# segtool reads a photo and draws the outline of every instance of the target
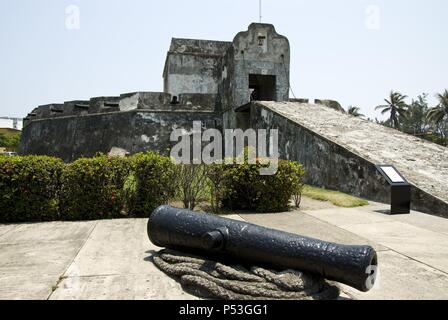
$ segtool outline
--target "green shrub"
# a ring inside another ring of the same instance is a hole
[[[170,158],[162,156],[154,152],[138,153],[130,158],[132,170],[134,177],[134,183],[128,181],[129,186],[135,185],[133,194],[128,191],[133,189],[129,188],[127,193],[129,198],[129,207],[130,213],[136,216],[149,217],[153,210],[159,206],[165,204],[175,196],[177,184],[177,173],[178,167],[172,162]]]
[[[178,165],[176,178],[178,187],[177,188],[177,198],[181,199],[185,208],[187,209],[194,210],[196,206],[200,201],[204,200],[208,200],[210,192],[209,180],[207,176],[207,166],[203,164],[199,165],[189,164],[182,164]]]
[[[129,213],[135,200],[137,193],[137,179],[134,173],[131,170],[131,172],[124,182],[122,193],[124,202],[124,206],[123,211]]]
[[[4,147],[11,151],[15,151],[18,147],[20,142],[21,137],[21,133],[18,133],[0,132],[0,147]]]
[[[25,157],[0,157],[0,222],[19,222],[50,221],[58,219],[58,192],[60,185],[60,178],[64,164],[61,160],[54,158],[38,156],[27,156]]]
[[[214,213],[218,213],[219,209],[223,206],[222,202],[224,197],[224,193],[226,174],[226,166],[219,164],[212,164],[208,166],[206,172],[210,187],[210,199],[211,209]]]
[[[138,154],[129,158],[109,158],[104,155],[99,155],[93,158],[83,158],[66,165],[59,159],[47,157],[0,157],[0,222],[19,222],[65,220],[87,220],[117,218],[130,214],[136,216],[148,216],[158,206],[166,203],[175,196],[177,182],[178,168],[170,159],[153,152]]]
[[[250,164],[232,165],[224,166],[222,181],[221,199],[222,205],[226,208],[234,210],[249,210],[259,212],[281,212],[289,209],[289,205],[292,197],[301,191],[302,183],[302,177],[304,173],[303,167],[298,163],[280,160],[278,163],[278,170],[276,174],[264,176],[260,175],[260,169],[264,166],[260,163],[254,164]]]
[[[302,201],[302,197],[305,185],[304,182],[305,169],[302,165],[296,162],[288,162],[291,166],[292,173],[291,175],[292,179],[291,184],[292,182],[292,196],[295,208],[299,208],[300,206]]]
[[[137,154],[128,158],[112,158],[102,155],[92,158],[83,158],[66,165],[60,160],[55,158],[31,156],[27,157],[0,157],[0,222],[19,222],[65,220],[84,220],[116,218],[128,215],[148,217],[156,207],[166,203],[175,197],[176,191],[181,194],[185,205],[191,208],[204,198],[206,193],[210,195],[212,207],[215,212],[221,206],[231,209],[240,209],[261,212],[276,212],[288,209],[291,198],[301,193],[303,168],[299,163],[280,161],[277,174],[270,176],[260,176],[261,164],[247,165],[176,166],[170,159],[153,152]]]
[[[91,220],[123,217],[123,209],[125,203],[123,189],[126,179],[129,174],[129,161],[125,158],[109,158],[103,155],[92,158],[83,158],[76,161],[65,166],[62,176],[62,186],[60,194],[60,212],[62,220]]]

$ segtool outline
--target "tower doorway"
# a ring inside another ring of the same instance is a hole
[[[276,101],[277,97],[276,91],[276,76],[270,75],[249,74],[249,79],[250,101]]]

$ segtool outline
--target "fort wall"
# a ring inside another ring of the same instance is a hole
[[[93,98],[88,101],[72,101],[61,104],[54,104],[37,107],[29,117],[23,132],[20,153],[25,154],[56,156],[68,162],[78,158],[94,156],[98,152],[107,153],[114,147],[124,149],[131,153],[153,150],[166,154],[169,148],[174,145],[170,140],[171,132],[175,129],[184,129],[186,133],[192,130],[193,121],[201,121],[205,128],[222,128],[222,118],[215,110],[218,96],[211,94],[181,94],[177,103],[173,104],[171,95],[165,93],[151,92],[136,92],[124,94],[118,97],[101,97]]]
[[[390,203],[390,188],[375,166],[387,164],[396,166],[412,185],[412,209],[423,212],[448,217],[448,193],[445,186],[448,179],[448,149],[371,122],[340,113],[325,106],[295,103],[255,102],[250,105],[250,111],[246,110],[246,116],[250,117],[249,124],[253,129],[279,129],[279,152],[282,159],[297,161],[303,164],[306,170],[306,183],[316,186],[339,191],[382,203]]]

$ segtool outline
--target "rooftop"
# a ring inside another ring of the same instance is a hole
[[[211,40],[187,39],[177,38],[173,38],[171,42],[169,53],[192,54],[204,54],[224,56],[227,50],[232,44],[232,42],[219,41]]]

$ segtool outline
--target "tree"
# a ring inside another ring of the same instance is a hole
[[[435,130],[442,139],[446,144],[446,139],[448,135],[448,90],[445,90],[443,94],[438,94],[437,97],[439,104],[428,112],[427,118],[434,123]]]
[[[348,114],[353,116],[356,117],[364,117],[364,115],[360,113],[360,107],[354,106],[349,106],[347,112]]]
[[[385,99],[386,105],[381,105],[376,107],[376,110],[382,110],[381,113],[384,114],[390,113],[389,122],[388,120],[390,126],[397,129],[400,129],[400,121],[406,118],[406,112],[408,107],[405,101],[405,99],[408,97],[398,92],[391,91],[389,99]]]
[[[402,125],[402,131],[406,133],[411,134],[418,136],[421,136],[431,130],[430,125],[427,115],[429,110],[427,98],[428,94],[424,93],[419,95],[416,100],[412,100],[412,102],[407,109],[406,116],[403,120]]]
[[[20,142],[21,136],[21,134],[19,133],[0,133],[0,147],[4,147],[13,150],[17,149]]]
[[[430,110],[428,114],[428,118],[433,121],[437,123],[440,123],[447,115],[448,117],[448,90],[444,90],[446,91],[442,94],[437,94],[437,99],[439,100],[439,104],[435,107]]]

